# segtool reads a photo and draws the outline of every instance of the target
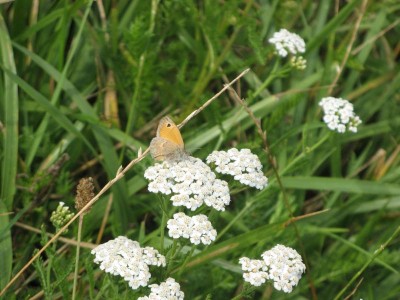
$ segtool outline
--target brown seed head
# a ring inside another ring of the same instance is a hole
[[[75,201],[75,207],[79,212],[95,195],[94,190],[94,186],[92,177],[87,177],[89,178],[82,178],[79,182],[78,186],[77,187],[77,193]],[[85,213],[89,212],[90,208],[88,209],[87,209]]]

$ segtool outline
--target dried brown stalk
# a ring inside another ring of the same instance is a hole
[[[120,167],[117,172],[116,176],[111,180],[100,190],[98,194],[89,201],[79,212],[56,233],[39,251],[35,254],[7,284],[0,293],[0,296],[5,295],[4,294],[10,287],[25,271],[57,238],[77,219],[87,210],[107,191],[119,180],[136,164],[143,160],[145,156],[149,153],[150,149],[148,147],[144,152],[135,159],[130,162],[125,168]],[[246,69],[228,84],[227,84],[216,94],[211,98],[204,103],[201,107],[190,114],[182,123],[178,125],[179,128],[184,127],[183,126],[204,109],[213,101],[233,84],[246,74],[250,69]]]

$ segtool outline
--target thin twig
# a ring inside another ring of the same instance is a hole
[[[392,23],[384,29],[377,34],[373,36],[360,45],[354,49],[353,49],[351,53],[352,55],[356,55],[359,52],[365,47],[369,44],[373,43],[374,42],[379,38],[386,34],[389,31],[394,28],[400,23],[400,19],[398,19]]]
[[[301,220],[307,218],[312,217],[316,215],[330,211],[330,209],[324,209],[326,210],[318,211],[314,212],[299,216],[294,217],[289,220],[286,222],[285,222],[283,226],[285,227],[292,223],[297,222],[299,220]]]
[[[15,225],[16,226],[26,230],[40,234],[42,233],[42,231],[36,228],[20,222],[16,222]],[[59,241],[68,245],[75,246],[77,246],[77,241],[73,240],[75,239],[64,238],[66,237],[61,237],[60,236]],[[94,249],[96,246],[96,244],[85,242],[81,242],[80,245],[84,248],[90,249]],[[48,237],[52,237],[55,235],[47,232],[45,233]]]
[[[356,286],[351,292],[349,295],[344,298],[344,300],[348,300],[351,299],[351,298],[355,293],[358,289],[358,288],[362,282],[364,278],[361,278],[357,285]]]
[[[0,216],[5,216],[14,214],[14,212],[7,212],[3,213],[0,213]]]
[[[180,128],[186,125],[187,122],[203,110],[213,101],[218,97],[234,83],[243,76],[251,70],[248,68],[241,73],[233,80],[228,84],[224,85],[223,89],[220,90],[220,91],[207,101],[199,108],[194,111],[181,122],[178,126],[178,128]]]
[[[114,195],[110,194],[105,211],[103,217],[101,225],[99,230],[98,235],[96,239],[96,244],[100,244],[108,219],[113,201],[113,196]]]
[[[134,165],[138,163],[146,157],[150,150],[148,147],[143,153],[133,160],[112,179],[102,188],[96,196],[95,196],[68,222],[40,249],[21,269],[8,283],[0,292],[0,296],[4,295],[4,294],[10,287],[24,272],[28,268],[49,246],[52,243],[78,218],[87,210],[107,191],[129,171]],[[208,100],[203,105],[188,116],[182,123],[178,125],[181,129],[187,122],[199,113],[204,109],[214,100],[226,90],[234,83],[247,73],[251,69],[247,69],[238,76],[228,84],[223,87],[223,89]]]

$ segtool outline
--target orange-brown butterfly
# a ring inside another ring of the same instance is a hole
[[[150,152],[153,159],[162,161],[165,160],[179,160],[187,155],[184,149],[184,143],[179,129],[173,121],[169,117],[165,117],[160,120],[157,130],[157,134],[155,138],[153,138],[150,144]]]

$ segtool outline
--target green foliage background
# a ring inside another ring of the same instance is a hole
[[[44,236],[21,228],[18,224],[25,224],[51,232],[50,215],[61,200],[73,207],[76,184],[81,177],[92,176],[99,189],[116,175],[117,169],[137,156],[139,147],[145,149],[154,135],[159,116],[170,114],[178,123],[247,67],[251,69],[235,88],[262,122],[284,189],[278,183],[253,122],[242,108],[226,93],[181,129],[188,152],[203,159],[215,149],[249,148],[260,157],[271,184],[264,191],[236,188],[232,191],[232,203],[224,213],[212,213],[212,221],[219,233],[218,241],[195,254],[178,278],[187,299],[231,299],[240,292],[243,281],[237,262],[241,256],[258,257],[264,251],[279,243],[296,248],[307,262],[307,273],[290,295],[272,289],[270,283],[258,288],[249,297],[255,299],[333,299],[359,271],[363,271],[343,294],[348,295],[354,290],[354,299],[398,299],[400,292],[400,261],[399,238],[396,234],[381,254],[372,261],[373,253],[393,235],[400,224],[400,202],[399,131],[400,127],[399,20],[400,3],[392,0],[370,1],[362,12],[362,1],[253,1],[135,0],[103,1],[105,14],[103,19],[97,1],[37,1],[15,0],[0,5],[0,112],[1,116],[0,287],[4,287],[40,246]],[[147,192],[143,171],[154,162],[147,158],[137,165],[102,198],[85,218],[82,240],[94,243],[110,196],[114,201],[102,242],[123,234],[145,245],[157,246],[162,212],[156,195]],[[71,294],[75,248],[69,245],[56,255],[57,243],[7,291],[5,298],[26,299],[42,291],[48,299],[67,297]],[[84,249],[81,259],[82,270],[78,288],[78,297],[84,299],[120,299],[122,295],[133,299],[144,292],[135,293],[116,279],[107,276],[94,265],[89,250]],[[342,97],[351,101],[363,122],[356,134],[333,135],[322,122],[318,101],[325,96]],[[287,70],[287,59],[277,59],[267,39],[282,27],[303,36],[307,44],[307,68],[303,71]],[[328,208],[326,212],[297,221],[296,225],[282,226],[291,217],[283,201],[286,196],[295,217]],[[333,92],[328,92],[346,55],[347,50],[350,54]],[[66,236],[76,238],[75,224]],[[364,15],[359,28],[355,28],[360,12]],[[352,48],[348,48],[354,31],[356,36]],[[51,268],[44,266],[45,259],[53,261]],[[67,153],[69,160],[59,161]]]

